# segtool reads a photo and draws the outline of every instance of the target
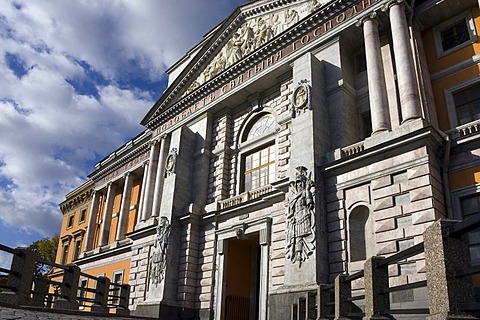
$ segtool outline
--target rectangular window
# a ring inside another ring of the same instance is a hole
[[[456,125],[461,125],[480,119],[480,83],[478,83],[453,93],[453,99],[455,106],[458,124]]]
[[[79,288],[77,294],[78,297],[80,298],[78,302],[79,304],[79,309],[84,309],[85,305],[85,301],[87,290],[86,292],[85,288],[88,288],[88,279],[81,279],[79,283]]]
[[[462,20],[445,30],[441,32],[442,44],[443,51],[446,51],[460,45],[465,42],[470,41],[470,36],[468,30],[467,23],[463,18]]]
[[[115,305],[119,305],[120,289],[120,287],[118,286],[112,286],[111,289],[111,293],[114,297],[115,296],[117,297],[112,299],[112,304]],[[123,270],[121,271],[117,271],[113,273],[112,282],[112,283],[119,284],[123,284]]]
[[[472,196],[465,197],[460,199],[460,202],[462,211],[463,219],[465,219],[480,213],[480,193]],[[470,255],[471,265],[480,265],[480,229],[477,229],[468,233],[468,238]]]
[[[83,209],[82,209],[80,214],[79,223],[80,223],[84,222],[86,217],[86,213],[87,209],[85,208]]]
[[[67,228],[69,228],[73,227],[74,219],[74,214],[70,215],[67,219],[68,219],[67,225]]]
[[[75,242],[74,251],[73,260],[79,259],[78,258],[80,254],[81,250],[82,239],[77,239]]]
[[[434,36],[437,55],[440,58],[464,47],[472,43],[477,41],[477,37],[472,16],[469,10],[455,16],[433,28],[433,32]]]
[[[62,253],[61,264],[65,265],[67,262],[69,250],[69,243],[67,242],[65,242],[62,247]]]
[[[244,176],[244,191],[248,191],[256,189],[265,186],[271,182],[275,181],[275,168],[276,152],[275,145],[272,145],[265,148],[251,153],[245,156],[244,161],[245,165]]]

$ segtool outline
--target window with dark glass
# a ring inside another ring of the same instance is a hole
[[[453,95],[458,122],[458,125],[462,125],[476,120],[480,119],[480,83],[479,83],[456,92]]]
[[[66,264],[67,262],[69,250],[69,243],[67,242],[65,242],[62,247],[62,253],[61,260],[61,264]]]
[[[79,257],[81,250],[81,243],[82,243],[81,239],[77,239],[75,242],[74,251],[73,260],[79,259],[77,258]]]
[[[441,34],[442,46],[444,52],[455,47],[465,42],[470,41],[470,34],[468,29],[467,22],[463,19],[440,33]]]
[[[84,220],[85,222],[86,214],[87,209],[85,208],[86,209],[82,209],[80,214],[79,223],[83,222]]]
[[[73,214],[68,217],[67,228],[71,228],[73,226],[74,220],[74,216]]]
[[[463,219],[465,219],[480,213],[480,193],[471,196],[465,197],[460,199],[461,206]],[[480,264],[480,229],[477,229],[468,233],[468,237],[470,256],[471,264],[476,265]]]

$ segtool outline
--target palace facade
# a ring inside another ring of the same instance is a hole
[[[478,0],[256,0],[240,6],[170,69],[168,87],[141,122],[146,130],[98,163],[85,184],[70,192],[60,207],[64,215],[57,263],[76,263],[84,273],[107,276],[114,282],[131,284],[130,307],[133,314],[174,319],[232,319],[232,313],[246,319],[289,319],[292,302],[324,283],[331,283],[338,274],[361,270],[366,259],[375,255],[388,256],[423,241],[423,231],[439,218],[463,219],[480,211],[480,70],[480,46],[476,29],[480,27],[480,9]],[[406,284],[426,279],[424,255],[420,254],[389,267],[390,284]],[[415,307],[427,305],[427,289],[417,288],[391,297],[392,304]],[[469,238],[472,263],[480,261],[480,239],[475,231]],[[355,282],[353,289],[362,292],[363,282]],[[88,278],[79,280],[87,287]]]

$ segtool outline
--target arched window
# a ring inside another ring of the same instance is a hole
[[[362,205],[353,209],[349,217],[349,242],[350,262],[361,261],[366,259],[373,254],[373,248],[374,242],[372,230],[370,223],[370,216],[368,207]]]
[[[241,140],[242,148],[241,163],[242,167],[241,184],[241,192],[253,190],[267,185],[275,181],[276,149],[274,135],[277,124],[270,113],[265,113],[253,119],[244,132]]]
[[[247,133],[246,140],[251,140],[261,135],[270,131],[274,131],[276,124],[273,118],[268,114],[265,115],[260,117],[257,121],[253,123]]]

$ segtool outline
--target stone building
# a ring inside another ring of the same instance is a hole
[[[480,9],[477,0],[256,0],[240,6],[169,70],[169,86],[141,122],[146,130],[97,164],[86,184],[70,194],[61,206],[66,221],[62,227],[58,262],[74,262],[91,275],[104,275],[131,285],[130,308],[134,314],[175,319],[228,319],[243,312],[243,319],[289,319],[292,301],[323,283],[331,283],[336,275],[361,270],[366,258],[375,255],[388,256],[422,241],[425,229],[439,218],[461,219],[480,211],[480,173],[478,129],[480,114],[480,47],[476,30],[480,25]],[[426,278],[423,254],[396,264],[389,268],[390,284],[407,284]],[[426,290],[418,288],[392,298],[392,303],[415,307],[426,305]],[[480,256],[478,236],[472,232],[470,252],[473,264]],[[82,231],[78,231],[76,214],[84,217]],[[88,201],[76,204],[85,189]],[[354,290],[361,292],[364,284],[355,281]],[[78,240],[83,246],[78,253]]]

